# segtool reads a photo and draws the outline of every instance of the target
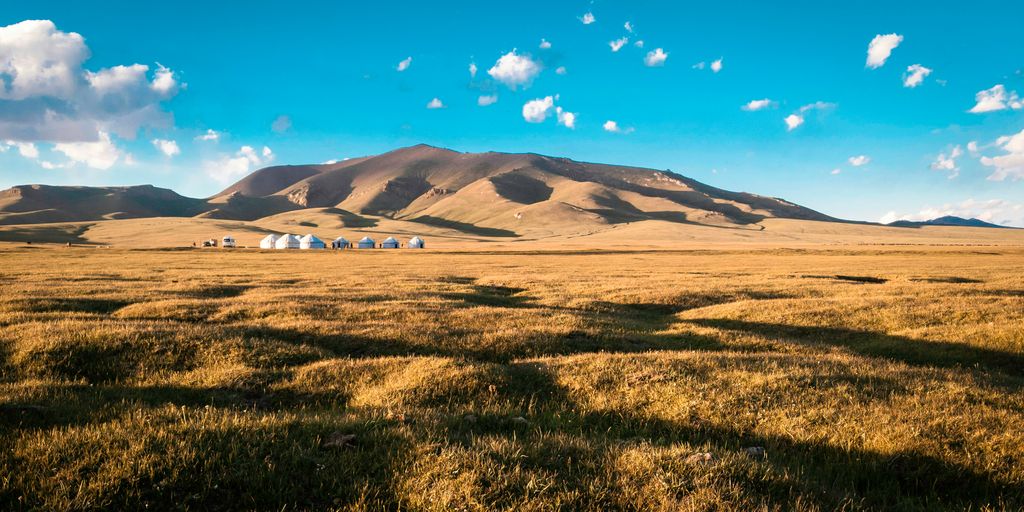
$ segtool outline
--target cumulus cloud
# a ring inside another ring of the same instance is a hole
[[[531,100],[524,104],[522,111],[522,115],[527,122],[534,123],[543,123],[547,118],[554,105],[554,97],[548,96],[544,98]]]
[[[608,43],[610,47],[612,52],[617,52],[624,46],[628,43],[628,37],[623,37],[616,40],[611,41]]]
[[[714,61],[710,64],[710,68],[713,73],[717,73],[722,70],[723,66],[721,57],[720,59]]]
[[[550,42],[543,38],[542,37],[540,45],[539,46],[540,49],[550,49],[552,45],[551,44]]]
[[[500,57],[494,66],[488,70],[488,74],[497,81],[502,83],[514,90],[520,86],[527,88],[541,71],[541,65],[526,55],[519,55],[514,48],[512,51]]]
[[[962,146],[956,145],[947,153],[940,153],[929,167],[933,170],[947,172],[949,173],[948,178],[952,179],[958,176],[960,169],[956,161],[963,153]]]
[[[741,110],[748,111],[756,111],[765,109],[770,108],[775,108],[778,103],[767,98],[758,100],[752,100],[741,107]]]
[[[596,20],[596,19],[592,12],[587,12],[582,16],[578,19],[585,25],[593,24]]]
[[[1024,129],[1017,134],[999,137],[995,142],[995,146],[1006,154],[993,157],[983,156],[980,160],[983,165],[994,168],[993,172],[986,178],[991,181],[1003,181],[1008,178],[1015,182],[1024,178]]]
[[[792,114],[783,119],[787,127],[787,131],[791,131],[799,127],[804,123],[804,119],[802,115]]]
[[[180,154],[180,149],[176,141],[172,140],[162,139],[157,138],[151,141],[154,146],[167,157],[172,157]]]
[[[634,44],[635,47],[643,49],[645,43],[644,42],[643,40],[637,40]]]
[[[874,69],[878,68],[884,65],[894,49],[903,41],[903,36],[893,33],[884,35],[879,34],[874,37],[869,44],[867,54],[866,67]]]
[[[868,164],[871,160],[871,158],[865,155],[859,155],[855,156],[851,156],[848,160],[851,165],[855,167],[860,167]]]
[[[903,76],[904,87],[913,88],[921,84],[928,75],[932,73],[933,70],[925,67],[919,64],[913,64],[907,68],[906,72]]]
[[[282,133],[288,131],[292,126],[292,122],[289,116],[285,115],[279,115],[272,123],[271,128],[274,132],[278,133]]]
[[[647,53],[644,59],[644,64],[649,67],[663,66],[669,54],[661,48],[656,48],[656,49]]]
[[[967,144],[967,148],[969,152],[973,154],[977,154],[979,151],[979,146],[977,141],[969,141]]]
[[[603,125],[603,129],[608,132],[615,133],[619,133],[626,134],[631,133],[635,130],[632,128],[624,128],[620,127],[616,121],[612,120],[607,120]]]
[[[159,64],[150,77],[150,67],[144,64],[120,65],[94,71],[84,69],[83,64],[91,54],[81,34],[60,31],[50,20],[29,20],[0,28],[0,102],[4,103],[0,116],[0,138],[31,142],[91,142],[99,140],[99,132],[115,133],[125,138],[134,138],[140,127],[162,127],[169,124],[169,116],[161,110],[161,103],[175,96],[182,86],[173,71]]]
[[[399,62],[396,68],[397,72],[402,72],[406,70],[410,67],[412,60],[411,56]]]
[[[9,140],[0,145],[0,152],[4,152],[9,148],[16,148],[21,156],[31,159],[35,159],[39,158],[39,151],[35,144],[30,142],[20,142]]]
[[[216,131],[212,129],[209,129],[204,133],[195,137],[195,140],[200,141],[211,141],[215,142],[220,140],[221,133]]]
[[[446,107],[443,103],[439,98],[435,97],[426,105],[426,109],[440,109]]]
[[[60,143],[55,145],[54,150],[62,153],[71,161],[77,163],[83,163],[89,167],[104,170],[108,169],[114,165],[122,155],[121,151],[115,146],[107,132],[99,132],[99,140],[91,142],[82,142]]]
[[[834,108],[836,104],[820,101],[818,101],[813,103],[801,106],[796,113],[794,113],[783,119],[787,127],[787,131],[792,131],[805,123],[805,114],[810,111],[815,110],[824,110]]]
[[[555,73],[559,75],[565,75],[567,74],[567,70],[565,66],[558,66],[560,67],[556,68]]]
[[[498,95],[482,95],[478,97],[477,102],[479,106],[488,106],[493,104],[498,101]]]
[[[260,152],[251,146],[246,145],[241,147],[233,156],[223,156],[218,159],[204,162],[203,167],[207,175],[218,183],[226,184],[235,181],[248,174],[260,166],[266,165],[273,161],[274,155],[271,149],[265,145]]]
[[[1019,97],[1016,91],[1007,91],[1003,84],[998,84],[989,89],[976,93],[976,105],[967,112],[973,113],[983,113],[1003,110],[1008,109],[1018,110],[1024,107],[1024,102]]]
[[[972,198],[960,203],[949,203],[936,207],[928,206],[915,213],[899,213],[895,211],[888,212],[879,219],[880,223],[887,224],[900,220],[911,221],[923,221],[945,216],[955,216],[963,218],[974,218],[999,225],[1024,226],[1024,204],[999,199],[977,200]]]
[[[562,125],[570,129],[574,129],[577,115],[576,113],[570,112],[564,110],[560,106],[556,108],[557,123]]]

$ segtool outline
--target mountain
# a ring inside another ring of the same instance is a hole
[[[198,217],[211,219],[253,221],[271,219],[309,225],[303,218],[331,219],[344,226],[372,225],[375,219],[391,219],[445,228],[482,236],[514,236],[530,231],[561,233],[649,220],[712,226],[756,228],[759,221],[772,218],[829,221],[837,219],[781,199],[719,189],[671,172],[625,166],[587,163],[535,154],[465,153],[419,144],[378,155],[329,164],[273,166],[256,171],[208,199],[191,199],[157,187],[59,187],[36,185],[19,186],[0,193],[0,225],[153,217]]]
[[[967,219],[955,216],[945,216],[925,221],[896,221],[888,224],[889,226],[900,227],[942,226],[980,227],[987,228],[1001,228],[1005,229],[1010,227],[986,222],[976,218]]]

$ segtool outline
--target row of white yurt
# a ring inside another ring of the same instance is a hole
[[[260,249],[274,249],[277,239],[278,241],[278,236],[273,234],[269,234],[260,241]]]
[[[325,242],[314,235],[308,234],[300,238],[296,235],[288,234],[278,236],[270,233],[260,241],[260,249],[323,249],[327,247]],[[376,241],[366,235],[354,246],[360,249],[373,249],[377,247]],[[354,247],[345,237],[339,237],[331,242],[331,249],[344,249]],[[395,237],[388,237],[380,244],[380,248],[395,249],[401,247],[400,243]],[[407,247],[421,249],[425,247],[425,240],[415,235],[408,243]]]

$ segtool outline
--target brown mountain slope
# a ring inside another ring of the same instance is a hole
[[[342,215],[349,219],[388,218],[488,236],[541,236],[592,232],[614,225],[651,220],[725,227],[751,226],[769,218],[832,221],[836,219],[780,199],[718,189],[674,173],[634,167],[587,163],[535,154],[485,153],[463,153],[420,144],[371,157],[358,158],[332,164],[275,166],[259,170],[206,200],[185,198],[167,190],[150,187],[15,187],[0,195],[0,224],[102,220],[108,218],[163,216],[195,216],[214,219],[254,221],[287,213],[288,221],[300,224],[304,215]]]

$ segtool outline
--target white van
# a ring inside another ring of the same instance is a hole
[[[236,248],[236,241],[231,235],[222,237],[222,242],[221,244],[222,248]]]

